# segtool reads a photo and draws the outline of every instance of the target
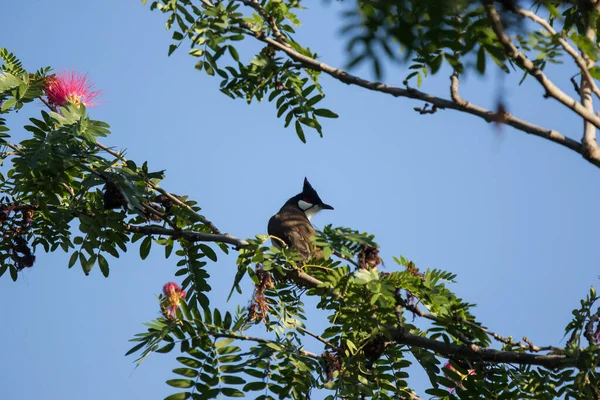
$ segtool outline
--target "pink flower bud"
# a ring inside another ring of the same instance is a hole
[[[163,287],[163,293],[165,297],[161,304],[161,307],[165,316],[171,320],[175,318],[175,313],[180,304],[181,299],[185,300],[186,292],[177,284],[173,282],[167,282]]]

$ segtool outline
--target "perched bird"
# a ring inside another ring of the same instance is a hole
[[[309,220],[321,210],[333,210],[333,207],[322,202],[319,196],[310,184],[306,178],[305,178],[302,192],[291,198],[284,204],[277,214],[270,218],[268,225],[268,232],[272,239],[273,244],[277,247],[282,247],[282,243],[294,249],[300,253],[305,260],[316,254],[313,244],[313,240],[316,234],[314,229]]]

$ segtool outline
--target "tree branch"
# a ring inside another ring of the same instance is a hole
[[[187,204],[172,194],[168,192],[155,183],[150,180],[146,180],[147,184],[152,188],[162,194],[166,196],[172,201],[176,204],[184,208],[190,212],[201,222],[205,225],[209,227],[213,233],[217,234],[221,234],[218,228],[210,221],[206,218],[195,211]],[[114,156],[114,157],[126,162],[127,160],[123,155],[96,141],[96,146]]]
[[[582,104],[578,102],[560,89],[524,54],[519,51],[510,38],[505,32],[504,27],[499,14],[494,5],[493,0],[482,0],[488,14],[492,28],[495,33],[507,56],[513,60],[518,65],[531,75],[544,87],[547,95],[557,100],[597,127],[600,127],[600,118]]]
[[[256,0],[237,0],[250,7],[257,11],[257,12],[269,26],[276,40],[286,46],[290,46],[285,36],[281,32],[274,17],[270,16],[266,11],[262,5]]]
[[[600,320],[600,306],[595,313],[590,317],[590,319],[586,325],[584,335],[588,341],[589,345],[594,345],[598,343],[598,339],[596,331],[594,329],[594,324]]]
[[[586,153],[600,153],[596,139],[596,126],[584,119],[584,131],[582,139],[583,148]],[[590,112],[594,112],[593,102],[592,97],[593,83],[586,79],[582,74],[580,86],[580,97],[582,105]],[[594,42],[596,38],[596,31],[595,22],[591,21],[592,16],[588,14],[586,23],[585,32],[586,37],[592,42]],[[582,49],[581,54],[587,69],[594,67],[594,61]],[[598,4],[593,7],[598,9]]]
[[[389,327],[388,331],[394,341],[399,344],[411,345],[428,349],[446,357],[459,357],[475,361],[482,361],[494,363],[508,363],[530,365],[537,365],[549,368],[564,368],[576,366],[576,358],[567,356],[563,354],[553,354],[543,355],[510,351],[502,351],[489,348],[481,348],[475,345],[466,346],[443,342],[412,334],[408,332],[403,328],[397,328]]]
[[[235,246],[238,248],[248,245],[247,241],[233,237],[232,235],[226,234],[219,234],[196,232],[189,232],[178,230],[168,229],[158,225],[153,225],[139,226],[127,224],[125,228],[127,232],[152,235],[152,234],[168,236],[175,238],[182,238],[191,242],[220,242],[230,244]]]
[[[153,225],[139,226],[127,224],[125,227],[126,231],[133,233],[147,234],[152,235],[152,234],[168,236],[176,238],[182,238],[191,242],[219,242],[231,244],[239,248],[248,245],[247,241],[235,237],[229,234],[219,234],[196,232],[190,232],[168,229],[158,225]],[[299,285],[314,288],[324,284],[323,282],[302,271],[296,269],[287,271],[285,278],[292,280]]]
[[[482,331],[496,340],[507,345],[516,347],[533,352],[548,351],[565,351],[563,349],[550,346],[540,347],[534,345],[530,340],[525,337],[522,339],[527,345],[520,342],[516,342],[509,338],[504,337],[482,326],[475,322],[460,318],[458,322],[466,324]],[[399,296],[397,298],[401,307],[421,317],[443,324],[445,323],[436,316],[422,310],[416,305],[411,304],[407,302]]]
[[[516,12],[521,15],[532,20],[540,25],[549,33],[554,36],[565,50],[573,59],[579,68],[582,74],[590,85],[593,92],[600,98],[600,91],[589,71],[589,67],[583,57],[578,54],[576,49],[571,46],[567,40],[560,36],[552,26],[551,26],[546,19],[540,17],[531,11],[520,8],[516,8]]]
[[[493,122],[497,120],[497,113],[471,103],[459,103],[410,88],[406,89],[387,85],[380,82],[372,82],[351,74],[338,68],[333,67],[302,54],[268,37],[261,32],[254,32],[249,24],[242,24],[241,27],[247,30],[247,34],[254,36],[258,40],[270,44],[277,49],[286,53],[290,58],[308,68],[326,73],[335,79],[350,85],[355,85],[370,90],[388,94],[397,97],[404,97],[419,100],[433,104],[440,108],[456,110],[480,117],[488,122]],[[554,142],[572,150],[581,155],[594,165],[600,168],[600,155],[592,154],[584,154],[581,143],[567,137],[555,130],[547,129],[518,118],[509,113],[505,113],[505,119],[501,122],[516,129]]]
[[[446,357],[454,357],[458,356],[467,359],[475,361],[483,361],[495,363],[509,363],[529,365],[539,365],[548,368],[564,368],[576,366],[576,357],[568,357],[563,354],[551,354],[543,355],[511,351],[502,351],[489,348],[482,348],[474,344],[466,345],[461,345],[443,342],[416,335],[406,331],[402,326],[396,327],[392,327],[388,326],[387,329],[392,339],[399,344],[413,345],[422,348],[426,348]],[[313,282],[305,281],[307,286],[315,287],[323,283],[310,275],[304,274]],[[479,325],[475,325],[479,328],[482,329]]]

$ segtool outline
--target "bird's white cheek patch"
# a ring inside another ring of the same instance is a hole
[[[314,216],[321,210],[320,207],[316,206],[305,210],[305,214],[308,219],[311,220],[312,217]]]
[[[303,200],[299,200],[298,202],[298,206],[303,210],[305,211],[313,206],[314,205]]]

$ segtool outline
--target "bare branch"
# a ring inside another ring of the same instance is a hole
[[[392,339],[399,344],[413,345],[422,348],[426,348],[446,357],[453,357],[457,356],[474,361],[485,361],[495,363],[509,363],[531,365],[538,365],[550,368],[565,368],[575,366],[577,361],[575,357],[568,357],[564,354],[553,354],[542,355],[511,351],[502,351],[489,348],[482,348],[474,344],[462,345],[447,343],[431,339],[410,333],[403,326],[393,327],[387,326],[386,328]],[[312,280],[314,284],[308,284],[308,279],[306,286],[310,286],[315,287],[323,283],[319,280],[304,273]],[[560,349],[551,349],[556,351],[560,353]],[[483,329],[478,325],[475,324],[478,328]],[[438,317],[432,316],[434,320]]]
[[[534,345],[532,341],[526,337],[522,337],[523,341],[529,345],[529,351],[534,352],[538,352],[543,350],[543,349],[535,345]]]
[[[526,55],[519,51],[505,31],[499,14],[494,5],[493,0],[483,0],[484,5],[490,19],[491,26],[502,46],[507,56],[511,58],[514,62],[530,74],[544,87],[547,95],[557,100],[597,127],[600,127],[600,118],[582,104],[571,97],[554,84]]]
[[[459,105],[463,107],[467,107],[469,104],[469,102],[465,100],[460,96],[459,91],[459,82],[458,73],[455,71],[451,76],[451,84],[450,91],[452,100]]]
[[[596,154],[600,153],[596,139],[596,127],[588,121],[584,120],[584,131],[582,139],[583,148],[585,153],[589,153]],[[590,112],[593,113],[594,111],[592,96],[593,86],[593,81],[587,80],[582,74],[580,89],[580,97],[582,105]],[[585,29],[585,35],[591,42],[595,42],[596,38],[596,22],[591,20],[591,16],[588,14]],[[582,59],[584,59],[586,68],[589,69],[594,66],[594,61],[586,54],[584,50],[581,50]],[[598,8],[597,4],[593,7]]]
[[[527,345],[522,343],[513,341],[512,338],[506,338],[474,322],[460,318],[457,321],[481,330],[498,341],[508,345],[517,347],[534,352],[547,351],[563,351],[563,349],[550,346],[540,347],[533,345],[527,338],[523,338]],[[397,300],[400,306],[409,311],[421,317],[443,324],[444,322],[436,316],[422,310],[416,305],[411,304],[407,302],[401,297],[397,296]],[[467,343],[467,341],[460,339]]]
[[[573,58],[586,80],[591,86],[592,91],[600,98],[600,91],[589,71],[589,67],[583,57],[578,54],[576,49],[571,46],[567,40],[560,36],[553,27],[549,24],[547,20],[528,10],[517,8],[516,12],[521,15],[532,20],[540,25],[548,32],[555,37],[568,54]]]
[[[290,58],[308,68],[326,73],[335,79],[347,84],[359,86],[369,90],[389,94],[395,97],[403,97],[415,99],[431,103],[439,108],[452,109],[474,115],[490,122],[496,122],[496,112],[488,110],[484,108],[470,103],[460,104],[453,101],[428,94],[412,88],[406,89],[387,85],[380,82],[372,82],[351,74],[338,68],[333,67],[302,54],[266,36],[261,32],[252,31],[250,24],[241,24],[242,28],[247,29],[247,34],[254,36],[258,40],[270,44],[274,47],[286,53]],[[592,154],[584,154],[581,143],[567,137],[555,130],[547,129],[523,120],[507,113],[503,123],[516,129],[554,142],[570,149],[582,155],[593,164],[600,167],[600,155]]]
[[[595,313],[590,317],[590,319],[586,325],[584,335],[588,341],[590,345],[598,344],[598,338],[597,333],[594,329],[594,324],[600,320],[600,306]]]
[[[168,236],[175,238],[182,238],[191,242],[220,242],[230,244],[235,246],[238,248],[249,244],[244,240],[236,238],[228,234],[219,234],[196,232],[189,232],[178,230],[169,229],[158,225],[137,226],[128,224],[125,227],[128,232],[152,235],[152,234]]]
[[[494,363],[507,363],[543,366],[547,368],[564,368],[576,366],[576,357],[568,357],[563,354],[553,354],[543,355],[510,351],[502,351],[489,348],[482,348],[475,345],[460,345],[434,340],[409,333],[405,329],[401,328],[388,328],[388,332],[396,343],[410,345],[428,349],[446,357],[459,357],[475,361],[482,361]]]

